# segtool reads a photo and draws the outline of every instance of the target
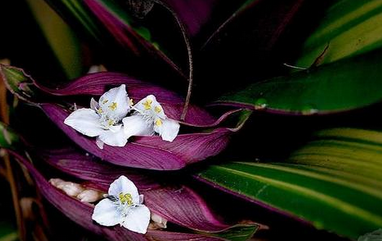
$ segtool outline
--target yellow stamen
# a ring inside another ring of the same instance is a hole
[[[98,108],[97,111],[99,114],[102,114],[103,112],[102,108]]]
[[[155,125],[157,126],[161,126],[163,124],[162,120],[158,119],[155,121]]]
[[[129,105],[132,106],[134,105],[133,99],[130,99],[129,101]]]
[[[155,111],[156,113],[160,113],[162,110],[160,106],[155,106]]]
[[[123,194],[122,192],[120,193],[119,194],[119,199],[123,205],[124,204],[127,203],[130,207],[133,203],[133,202],[131,194],[127,193],[128,194]]]
[[[147,99],[143,104],[144,108],[147,110],[151,109],[151,105],[153,101],[149,99]]]
[[[103,100],[102,103],[105,104],[109,101],[106,99],[107,100]]]
[[[112,104],[108,106],[113,112],[117,107],[117,103],[116,102],[112,102]]]
[[[113,120],[109,120],[108,123],[109,126],[111,126],[115,123],[114,122]]]

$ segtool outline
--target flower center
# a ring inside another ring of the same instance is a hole
[[[151,109],[151,105],[153,101],[149,99],[147,99],[143,104],[143,105],[145,109],[146,110],[147,110]]]
[[[115,111],[117,107],[117,103],[116,102],[112,102],[112,104],[107,107],[112,111]]]
[[[127,204],[128,206],[132,206],[133,204],[133,202],[132,197],[130,193],[121,193],[123,192],[119,193],[119,198],[120,202],[124,205]]]

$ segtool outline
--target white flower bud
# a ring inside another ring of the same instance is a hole
[[[87,189],[78,194],[77,197],[81,202],[86,202],[90,203],[95,202],[103,198],[103,194],[102,193],[95,190],[89,189]]]
[[[150,229],[163,229],[167,228],[167,220],[160,216],[154,213],[151,213],[151,218]]]

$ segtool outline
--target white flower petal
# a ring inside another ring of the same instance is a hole
[[[138,114],[127,117],[126,117],[122,120],[125,134],[129,139],[131,136],[136,136],[153,135],[154,133],[152,125],[151,125],[146,121],[142,115]]]
[[[174,120],[167,118],[163,120],[159,119],[158,118],[154,125],[154,130],[161,136],[163,140],[171,142],[175,139],[179,131],[180,126],[178,122]]]
[[[82,108],[73,112],[65,119],[64,124],[68,125],[84,135],[91,137],[94,137],[99,135],[105,130],[101,127],[100,122],[100,118],[99,116],[94,110],[86,108]]]
[[[148,208],[143,205],[139,205],[135,207],[130,209],[128,215],[124,218],[122,222],[122,226],[132,231],[144,234],[148,231],[147,230],[150,220],[150,212]]]
[[[120,124],[118,125],[114,125],[109,127],[109,130],[115,133],[120,131],[122,129],[122,125]]]
[[[97,110],[99,107],[99,105],[97,101],[93,98],[91,98],[90,104],[90,108],[95,111],[97,111]]]
[[[103,149],[104,145],[104,142],[101,140],[100,139],[98,136],[96,139],[96,145],[101,149]]]
[[[106,92],[100,97],[99,104],[102,110],[108,117],[117,121],[121,120],[122,118],[126,116],[130,109],[130,100],[128,97],[126,90],[126,86],[123,84],[119,87],[113,88]]]
[[[126,194],[130,194],[132,198],[132,200],[134,204],[138,204],[139,202],[139,194],[137,189],[134,183],[124,176],[121,176],[113,182],[110,186],[107,194],[118,197],[120,193]]]
[[[162,119],[166,119],[168,117],[165,114],[163,109],[161,105],[155,100],[155,102],[153,102],[153,106],[152,109],[153,115]]]
[[[120,130],[115,132],[111,130],[107,130],[103,131],[98,137],[100,141],[101,140],[104,143],[111,146],[117,146],[122,147],[126,145],[127,141],[128,138],[126,136],[123,129],[121,127]]]
[[[118,210],[118,206],[114,204],[111,200],[107,199],[102,199],[95,207],[92,215],[92,219],[98,223],[105,226],[113,226],[117,224],[121,223],[122,219],[121,218],[121,214]]]
[[[134,109],[143,114],[144,113],[151,110],[152,108],[152,104],[156,102],[157,103],[156,99],[154,95],[148,95],[148,96],[144,98],[134,105]]]
[[[162,118],[166,118],[166,116],[161,105],[159,104],[154,95],[148,95],[148,96],[138,102],[133,108],[141,114],[146,116],[147,117],[151,117],[151,119],[154,119],[156,117]]]

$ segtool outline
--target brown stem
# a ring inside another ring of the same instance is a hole
[[[16,218],[20,240],[26,240],[26,233],[21,207],[19,201],[19,196],[14,174],[11,161],[8,154],[6,154],[2,157],[5,165],[5,176],[8,181],[10,186],[13,203]],[[1,119],[5,124],[9,124],[8,106],[6,100],[6,89],[3,81],[0,77],[0,115]]]
[[[6,173],[5,167],[0,167],[0,176],[5,177],[3,178],[7,178]]]
[[[193,65],[193,57],[191,45],[188,34],[184,25],[180,20],[175,12],[168,6],[162,2],[158,0],[152,0],[152,2],[154,2],[162,6],[168,10],[172,15],[176,21],[181,31],[183,39],[184,39],[187,50],[188,58],[189,72],[187,93],[182,113],[180,118],[183,122],[186,117],[191,97],[192,92],[193,80],[193,70],[194,72]]]

